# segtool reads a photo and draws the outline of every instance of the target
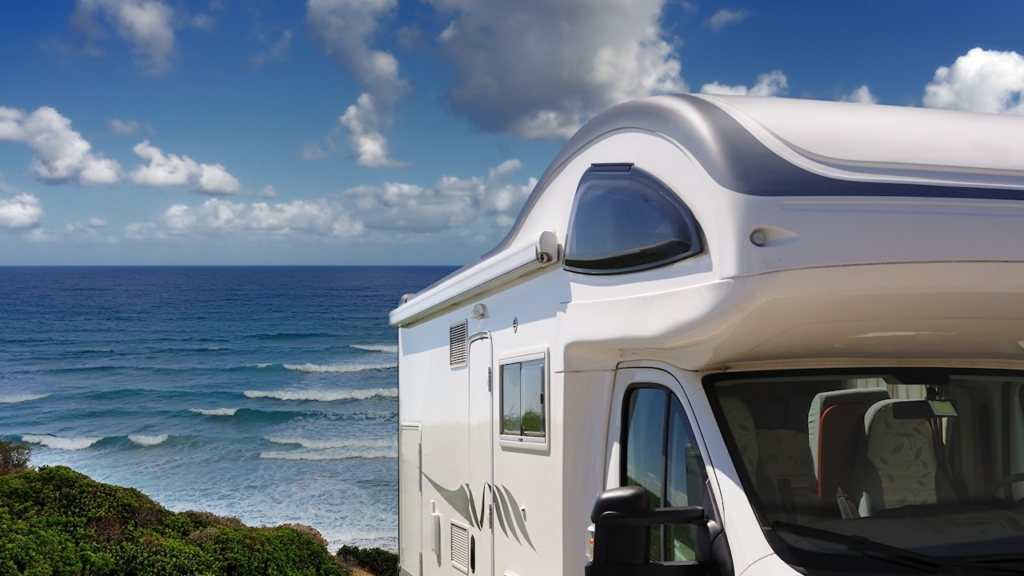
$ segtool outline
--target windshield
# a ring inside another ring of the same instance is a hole
[[[895,549],[944,562],[1020,562],[1024,542],[1024,372],[939,369],[850,370],[770,372],[708,376],[705,381],[741,481],[775,550],[791,563],[826,566],[833,572],[864,569],[857,563],[836,562],[835,555],[883,557]]]

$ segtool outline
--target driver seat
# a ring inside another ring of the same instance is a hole
[[[872,405],[865,414],[864,419],[866,442],[866,468],[863,478],[863,494],[859,508],[860,516],[869,516],[874,511],[900,507],[905,505],[928,504],[956,500],[952,484],[944,472],[939,468],[932,428],[926,419],[895,419],[892,407],[902,400],[883,400]]]

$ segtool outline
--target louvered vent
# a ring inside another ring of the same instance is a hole
[[[450,326],[450,366],[454,367],[459,366],[465,366],[467,363],[467,350],[468,344],[467,340],[468,334],[468,321],[464,321]]]
[[[467,528],[453,522],[451,525],[451,535],[450,539],[451,545],[451,561],[454,567],[465,573],[468,573],[469,559],[469,537]]]

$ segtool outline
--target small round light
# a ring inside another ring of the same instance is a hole
[[[751,243],[758,247],[763,246],[767,242],[767,238],[763,230],[756,230],[751,233],[750,238]]]

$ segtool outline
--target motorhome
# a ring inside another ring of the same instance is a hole
[[[571,138],[544,172],[506,238],[489,254],[403,301],[389,316],[399,341],[399,552],[402,575],[425,576],[877,574],[929,573],[1024,574],[1024,118],[980,113],[770,98],[685,95],[653,97],[618,105],[594,117]]]

